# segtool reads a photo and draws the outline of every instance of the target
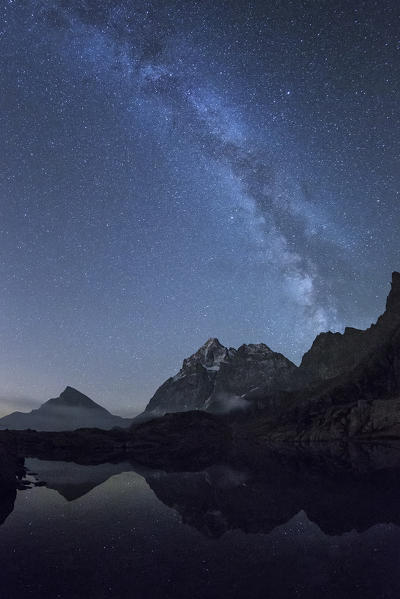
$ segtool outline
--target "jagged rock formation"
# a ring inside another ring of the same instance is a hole
[[[304,354],[299,371],[308,380],[330,379],[350,371],[354,368],[377,348],[388,340],[389,335],[400,326],[400,273],[394,272],[392,276],[392,287],[387,299],[385,313],[378,318],[376,323],[366,330],[361,330],[349,327],[346,328],[343,334],[329,332],[318,335],[309,351]]]
[[[312,441],[327,440],[341,438],[391,438],[400,436],[400,273],[393,273],[392,288],[388,297],[385,313],[366,331],[347,328],[345,334],[323,334],[318,337],[310,351],[305,356],[296,376],[298,388],[277,401],[266,394],[259,404],[261,412],[252,415],[250,429],[252,434],[278,440],[290,438]]]
[[[48,400],[37,409],[33,410],[29,413],[15,412],[0,419],[0,428],[17,430],[32,429],[42,431],[62,431],[88,427],[95,427],[105,429],[110,429],[114,427],[128,427],[131,423],[131,419],[127,419],[114,415],[82,393],[75,389],[68,386],[59,396]]]
[[[33,457],[42,460],[71,461],[84,465],[91,465],[109,462],[124,461],[129,455],[129,448],[130,434],[128,428],[114,428],[110,430],[95,428],[82,428],[77,430],[63,431],[7,430],[0,431],[0,443],[15,447],[18,455]]]
[[[155,416],[170,412],[176,412],[192,410],[206,410],[216,412],[225,412],[246,406],[246,395],[258,388],[271,390],[286,389],[297,367],[281,354],[274,352],[264,344],[255,344],[243,345],[237,349],[224,347],[217,338],[210,338],[198,351],[184,361],[181,369],[175,376],[168,379],[156,392],[146,408],[146,414]]]

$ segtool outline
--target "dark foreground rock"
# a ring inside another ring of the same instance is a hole
[[[18,467],[18,460],[16,446],[14,441],[10,440],[9,442],[0,442],[0,489],[3,490],[13,489],[16,485],[16,479]]]
[[[158,419],[138,425],[132,428],[132,438],[130,442],[130,450],[137,461],[155,466],[169,466],[186,464],[190,469],[195,469],[220,459],[229,451],[232,439],[232,434],[230,429],[223,419],[201,411],[193,411],[172,414],[168,414]]]
[[[82,464],[92,464],[117,460],[123,457],[126,453],[129,438],[127,432],[122,429],[117,429],[110,431],[99,429],[80,429],[76,431],[50,432],[29,430],[15,431],[0,431],[0,442],[8,446],[13,445],[20,456],[69,461],[75,461]]]
[[[129,429],[114,429],[110,431],[98,429],[81,429],[76,431],[54,432],[32,431],[0,431],[0,443],[7,447],[14,447],[19,456],[34,457],[50,460],[74,461],[81,464],[95,464],[107,461],[114,462],[128,458],[141,463],[168,468],[178,464],[186,464],[188,468],[198,468],[211,463],[229,451],[231,440],[231,429],[221,418],[199,411],[184,413],[168,414],[158,419],[133,426]]]
[[[0,525],[4,522],[8,515],[12,512],[16,496],[16,491],[24,474],[23,459],[18,454],[15,442],[13,440],[6,442],[0,439]]]

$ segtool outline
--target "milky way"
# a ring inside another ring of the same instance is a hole
[[[14,407],[29,408],[72,384],[119,414],[139,412],[160,383],[179,369],[181,360],[212,335],[228,346],[261,341],[297,362],[320,330],[343,330],[344,325],[367,327],[383,310],[392,270],[400,269],[399,126],[400,9],[396,2],[218,2],[38,1],[3,1],[0,35],[1,84],[0,309],[0,395],[5,413]]]

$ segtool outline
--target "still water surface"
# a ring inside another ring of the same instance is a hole
[[[128,463],[87,466],[70,463],[30,459],[25,462],[32,474],[28,479],[47,483],[17,492],[13,509],[4,502],[0,535],[0,599],[43,597],[68,599],[137,598],[289,598],[400,598],[400,485],[397,471],[360,478],[347,474],[328,482],[315,472],[281,477],[267,468],[256,473],[221,464],[200,472],[169,473],[142,468]]]

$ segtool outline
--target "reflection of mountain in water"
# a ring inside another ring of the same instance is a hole
[[[117,464],[82,465],[68,462],[26,459],[26,467],[48,488],[56,490],[69,501],[79,498],[117,474],[133,470],[145,478],[150,487],[160,501],[177,511],[182,517],[183,522],[212,537],[219,537],[229,530],[238,529],[248,533],[268,533],[278,526],[285,524],[302,511],[328,535],[337,535],[352,530],[363,531],[378,523],[392,523],[400,525],[400,446],[394,444],[336,445],[323,445],[316,448],[291,446],[239,454],[229,464],[215,465],[199,472],[169,472],[154,470],[124,462]],[[0,525],[13,509],[16,492],[13,488],[0,491]]]
[[[235,469],[231,466],[214,466],[201,472],[147,473],[146,479],[151,488],[162,502],[178,511],[182,515],[183,521],[209,536],[219,537],[227,530],[240,529],[249,533],[268,533],[276,527],[287,522],[302,510],[327,534],[336,535],[352,530],[363,531],[378,523],[391,522],[400,525],[400,513],[398,507],[400,499],[400,451],[396,448],[371,448],[367,449],[349,448],[343,453],[272,453],[256,457],[251,466],[243,462],[240,469]]]
[[[53,461],[47,461],[31,458],[26,460],[26,466],[28,470],[35,473],[39,481],[45,482],[47,488],[55,490],[70,502],[84,495],[113,476],[119,473],[133,470],[129,463],[125,462],[114,464],[110,463],[106,463],[94,465],[82,465],[71,462]]]

